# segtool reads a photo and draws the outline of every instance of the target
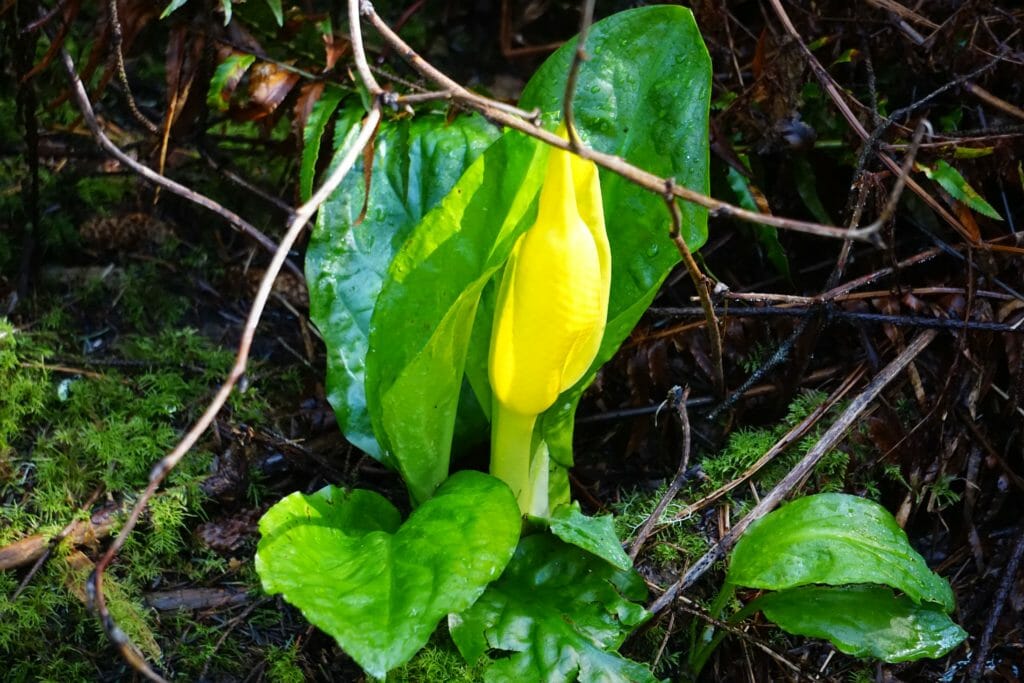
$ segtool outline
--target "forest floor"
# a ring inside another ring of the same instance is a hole
[[[1024,673],[1024,347],[1024,11],[1008,1],[814,3],[711,0],[692,7],[712,58],[711,195],[754,210],[841,226],[885,216],[895,177],[885,158],[901,163],[920,119],[931,122],[908,187],[880,230],[882,245],[854,244],[781,230],[776,237],[724,217],[712,217],[699,265],[714,280],[724,354],[723,403],[704,316],[685,268],[673,273],[629,340],[598,376],[578,411],[573,494],[591,514],[611,512],[628,544],[661,500],[679,465],[683,429],[663,407],[673,387],[687,386],[693,469],[636,560],[655,600],[814,445],[838,414],[891,359],[920,343],[922,348],[793,494],[842,491],[872,498],[891,511],[930,566],[952,584],[967,641],[942,659],[882,665],[845,656],[823,641],[788,636],[761,618],[719,647],[700,680],[1020,680]],[[269,252],[222,218],[149,183],[101,151],[72,102],[57,46],[66,45],[84,75],[105,130],[130,155],[237,212],[276,243],[298,196],[301,139],[294,133],[304,85],[279,71],[261,96],[236,97],[229,118],[206,101],[219,46],[254,46],[309,69],[323,51],[315,8],[290,9],[284,32],[271,27],[251,0],[226,30],[197,0],[160,20],[148,2],[119,2],[125,69],[136,103],[129,106],[104,10],[57,2],[45,20],[5,7],[0,118],[0,480],[0,679],[16,681],[131,680],[135,675],[88,608],[87,580],[145,487],[151,469],[199,417],[227,375]],[[253,566],[259,516],[284,495],[332,484],[373,489],[407,508],[400,477],[344,441],[326,398],[323,341],[309,320],[301,243],[291,256],[258,329],[243,385],[161,487],[104,576],[111,616],[143,655],[172,680],[249,681],[360,680],[362,672],[335,644],[283,600],[263,594]],[[377,11],[423,54],[461,82],[513,103],[538,63],[579,27],[577,3],[552,0],[527,3],[380,2]],[[623,646],[623,654],[651,665],[659,677],[683,681],[693,612],[679,601]],[[413,661],[388,677],[398,681],[479,680],[444,636],[437,636]],[[754,462],[833,395],[838,399],[791,447],[762,469]],[[369,50],[399,85],[416,77],[368,31]],[[689,599],[706,605],[723,573],[718,565],[689,590]],[[344,19],[335,16],[337,79],[348,83]],[[598,18],[640,3],[598,2]]]

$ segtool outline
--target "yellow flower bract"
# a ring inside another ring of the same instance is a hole
[[[596,165],[565,151],[555,148],[550,149],[546,177],[540,193],[537,222],[520,236],[508,261],[500,287],[491,338],[489,373],[492,388],[498,401],[508,409],[524,415],[539,414],[552,405],[560,393],[579,381],[594,360],[602,338],[607,316],[611,263]]]
[[[611,274],[611,257],[605,226],[597,166],[563,150],[552,148],[539,198],[537,221],[519,237],[506,264],[499,290],[492,330],[489,358],[489,376],[493,392],[491,473],[509,484],[523,512],[542,517],[549,515],[549,454],[545,442],[533,447],[533,432],[538,415],[553,405],[560,394],[581,379],[596,357],[606,326]]]

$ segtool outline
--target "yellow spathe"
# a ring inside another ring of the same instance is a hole
[[[494,396],[491,473],[505,480],[516,494],[524,512],[532,512],[530,502],[540,493],[530,481],[541,476],[546,482],[546,445],[540,455],[529,452],[536,417],[552,405],[560,394],[581,379],[597,355],[606,324],[611,272],[611,258],[604,220],[598,172],[594,164],[563,150],[551,148],[544,182],[540,192],[536,223],[520,236],[504,269],[494,316],[489,357],[489,376]],[[531,477],[531,460],[542,456],[544,463],[535,462]]]

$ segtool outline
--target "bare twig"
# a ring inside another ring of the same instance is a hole
[[[938,333],[933,330],[927,330],[918,335],[900,354],[876,375],[868,385],[851,403],[800,461],[771,491],[710,550],[690,567],[688,571],[666,590],[648,609],[653,613],[658,613],[671,603],[679,593],[693,585],[715,562],[726,554],[752,522],[762,517],[776,507],[813,469],[824,455],[830,451],[875,399],[902,371],[914,359],[934,340]]]
[[[639,530],[629,552],[630,557],[634,561],[654,528],[659,522],[664,511],[668,505],[676,496],[686,480],[691,448],[691,433],[688,415],[686,408],[686,400],[689,394],[689,388],[683,389],[677,386],[670,388],[668,400],[677,413],[680,423],[682,438],[681,455],[677,471],[670,485],[654,509]]]
[[[681,212],[672,192],[675,185],[673,178],[666,181],[665,198],[672,221],[670,237],[677,248],[691,278],[705,315],[713,369],[712,379],[716,393],[720,397],[725,395],[725,385],[721,331],[710,294],[708,280],[703,274],[695,260],[689,247],[681,234],[682,222]]]
[[[362,38],[361,30],[360,11],[365,11],[367,3],[361,6],[360,0],[348,0],[348,13],[350,36],[355,64],[360,78],[372,97],[376,98],[382,93],[382,89],[377,82],[368,64]]]
[[[1014,583],[1018,578],[1018,572],[1024,553],[1024,531],[1018,534],[1017,541],[1012,551],[999,584],[992,607],[969,670],[969,680],[979,680],[991,647],[992,636],[1001,616],[1006,602]]]
[[[581,12],[581,22],[573,57],[567,77],[563,100],[563,120],[567,128],[569,141],[574,152],[579,150],[583,145],[576,130],[573,106],[580,67],[588,58],[585,48],[588,31],[593,19],[595,0],[584,0]]]
[[[804,437],[824,416],[833,407],[844,397],[863,376],[865,370],[861,367],[855,370],[828,398],[798,424],[793,427],[741,475],[675,514],[673,519],[678,520],[684,519],[713,503],[751,478],[766,465]]]
[[[119,80],[122,86],[129,110],[135,119],[154,135],[159,134],[159,128],[140,111],[133,96],[126,72],[123,51],[123,34],[117,7],[117,0],[108,0],[108,10],[112,31],[112,49],[115,60],[115,66]]]
[[[871,136],[861,123],[849,106],[841,89],[805,43],[782,5],[781,0],[768,0],[771,6],[788,34],[796,41],[806,61],[851,129],[864,141],[870,140]],[[962,224],[916,181],[900,171],[900,166],[893,158],[879,151],[878,158],[893,172],[904,178],[906,185],[916,194],[938,215],[952,227],[965,236],[969,234]],[[877,220],[872,226],[877,225],[877,229],[882,227]]]
[[[571,143],[523,118],[510,114],[490,99],[471,92],[426,61],[398,36],[376,13],[371,2],[361,0],[361,12],[388,43],[416,70],[443,89],[452,93],[452,99],[500,124],[524,133],[549,145],[572,152],[660,196],[664,193],[667,180],[637,167],[614,155],[603,153],[586,146],[574,151]],[[881,224],[853,230],[748,211],[677,184],[673,188],[673,194],[680,199],[707,208],[711,214],[820,236],[854,240],[877,244],[877,232]]]

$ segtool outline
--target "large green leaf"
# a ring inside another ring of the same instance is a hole
[[[918,605],[904,596],[897,597],[887,587],[862,585],[842,587],[805,587],[767,594],[750,605],[750,609],[761,609],[766,617],[788,632],[800,635],[828,639],[842,652],[859,657],[872,657],[893,663],[914,660],[926,657],[935,658],[942,657],[963,641],[967,634],[941,610],[929,605]]]
[[[644,169],[706,194],[709,188],[708,125],[711,73],[710,59],[690,10],[675,6],[652,6],[618,13],[592,26],[585,47],[590,58],[582,64],[573,105],[581,139],[591,148],[619,156]],[[572,464],[572,430],[576,404],[598,369],[613,355],[652,301],[665,278],[681,257],[668,237],[671,221],[663,198],[603,169],[600,174],[605,217],[612,256],[612,278],[607,327],[599,352],[586,376],[559,399],[540,421],[553,459],[567,466]],[[553,117],[562,111],[566,78],[576,47],[575,38],[564,45],[541,66],[524,90],[519,106],[528,110],[536,108]],[[707,238],[707,211],[684,201],[682,233],[691,249],[697,250]],[[475,340],[468,373],[482,405],[490,405],[489,388],[486,382],[486,346]],[[480,309],[485,333],[476,336],[488,341],[494,303]]]
[[[387,671],[409,660],[426,642],[440,620],[447,614],[467,609],[501,572],[512,556],[520,531],[520,513],[513,495],[504,483],[480,472],[466,471],[453,475],[429,501],[414,511],[403,525],[394,506],[374,492],[327,487],[311,495],[291,494],[269,510],[260,521],[261,536],[254,564],[268,594],[281,593],[287,601],[299,608],[310,622],[334,637],[342,648],[371,675],[382,678]]]
[[[366,397],[378,438],[398,462],[399,468],[416,502],[425,500],[446,476],[470,333],[482,289],[507,258],[514,240],[536,217],[535,197],[541,182],[548,148],[518,133],[506,133],[472,164],[445,199],[421,221],[392,263],[372,317],[366,371]]]
[[[643,607],[634,602],[645,598],[646,590],[642,580],[634,571],[622,572],[596,557],[547,534],[536,534],[523,539],[505,572],[468,611],[450,616],[449,623],[454,641],[467,661],[475,661],[490,648],[514,653],[496,660],[486,669],[485,680],[489,682],[554,683],[579,680],[583,683],[615,681],[652,682],[656,680],[645,666],[621,657],[615,651],[630,632],[648,616]]]
[[[362,162],[320,210],[307,252],[306,269],[310,292],[310,312],[327,345],[327,395],[336,412],[341,429],[352,443],[378,459],[386,459],[373,434],[367,411],[364,384],[364,372],[371,315],[390,263],[420,219],[446,196],[467,167],[499,133],[480,116],[460,116],[448,124],[440,114],[423,114],[412,120],[382,123],[376,137],[369,197],[367,202]],[[340,123],[334,146],[340,151],[346,148],[354,117],[347,111]],[[328,116],[333,91],[328,91],[319,104]],[[323,127],[323,117],[311,116],[310,127]],[[307,140],[307,148],[320,145],[318,139]],[[365,220],[355,225],[365,205]],[[401,335],[401,326],[393,330],[395,338]]]
[[[954,596],[947,581],[930,570],[924,560],[910,544],[905,533],[887,510],[875,502],[847,494],[827,493],[801,498],[755,522],[741,538],[733,552],[726,581],[735,585],[773,590],[782,590],[810,584],[842,585],[847,584],[881,584],[900,590],[916,603],[929,602],[941,605],[949,612],[954,606]]]
[[[428,214],[394,261],[372,318],[366,392],[377,437],[393,453],[416,500],[424,500],[445,476],[464,372],[485,412],[491,407],[486,365],[494,298],[481,295],[507,258],[515,237],[533,221],[547,150],[522,134],[510,132],[478,159],[437,209]],[[707,121],[710,62],[689,10],[677,7],[648,7],[618,14],[594,25],[587,45],[591,56],[581,69],[576,111],[580,133],[586,143],[701,191],[707,191]],[[634,326],[679,256],[667,236],[670,218],[662,199],[613,175],[601,173],[602,192],[612,254],[612,285],[608,327],[593,369],[608,359]],[[558,115],[572,42],[547,60],[527,87],[522,105]],[[593,377],[593,371],[560,399],[541,421],[554,460],[571,465],[572,415],[583,389]],[[684,204],[684,234],[695,249],[706,238],[706,211]]]
[[[918,163],[918,167],[931,179],[935,181],[954,198],[962,202],[978,213],[997,220],[1003,220],[1001,216],[966,180],[958,171],[943,160],[939,160],[934,167],[928,167]]]

